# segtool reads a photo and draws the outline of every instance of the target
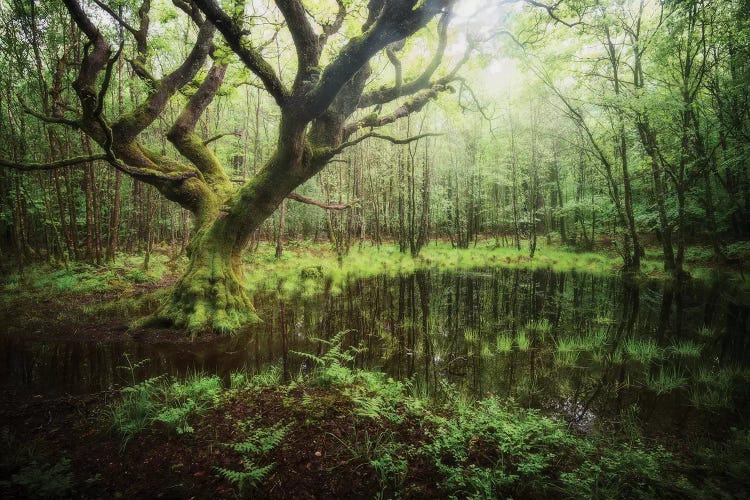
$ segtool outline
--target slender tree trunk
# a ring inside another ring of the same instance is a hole
[[[284,232],[285,234],[286,219],[287,203],[285,198],[281,203],[280,210],[280,218],[278,235],[276,244],[276,248],[275,257],[278,259],[282,257],[283,252]]]

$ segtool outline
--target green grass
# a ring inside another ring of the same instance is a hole
[[[674,356],[686,358],[696,358],[700,357],[702,350],[702,346],[690,340],[682,340],[678,341],[674,341],[667,350]]]
[[[497,352],[502,353],[507,353],[512,350],[513,342],[513,338],[506,334],[499,334],[496,339],[496,346]]]
[[[66,268],[60,268],[47,264],[37,264],[27,267],[22,278],[17,272],[10,275],[4,280],[3,289],[8,292],[19,292],[49,294],[72,293],[82,294],[116,290],[129,290],[134,284],[156,283],[171,271],[167,265],[169,259],[167,255],[159,254],[152,254],[148,271],[143,269],[143,257],[119,254],[113,263],[101,266],[85,263],[72,263]]]
[[[521,329],[518,333],[518,335],[516,340],[519,350],[524,352],[529,350],[531,344],[531,340],[528,333],[526,329]]]
[[[663,351],[656,343],[653,339],[637,339],[632,337],[625,340],[624,349],[630,358],[635,360],[643,364],[647,364],[656,361],[661,360],[663,356]]]
[[[121,398],[109,406],[107,414],[111,429],[121,436],[124,446],[135,435],[153,423],[160,422],[180,434],[191,433],[193,429],[190,424],[191,417],[204,412],[214,404],[215,398],[222,390],[221,380],[216,376],[196,373],[180,381],[166,376],[154,377],[121,389]]]
[[[565,247],[544,244],[540,241],[534,259],[529,258],[526,249],[519,251],[511,247],[496,247],[492,241],[485,240],[468,249],[456,249],[446,242],[429,243],[416,258],[399,252],[397,245],[387,244],[377,247],[367,244],[354,247],[345,256],[339,256],[325,243],[296,242],[288,245],[282,258],[276,259],[274,255],[275,245],[263,243],[256,252],[247,254],[244,258],[246,265],[245,284],[249,293],[272,293],[284,297],[300,297],[311,298],[328,290],[334,295],[340,294],[349,280],[385,275],[390,276],[409,275],[418,270],[434,268],[449,271],[461,271],[496,268],[521,269],[548,269],[558,272],[580,272],[609,276],[617,273],[622,265],[620,258],[612,253],[575,252]],[[3,290],[39,293],[89,293],[110,290],[127,290],[138,284],[155,283],[172,271],[168,265],[169,257],[161,252],[151,255],[149,271],[143,270],[143,256],[118,255],[114,263],[98,267],[87,264],[72,264],[68,270],[45,264],[37,264],[28,267],[23,278],[17,274],[8,275],[3,284]],[[670,279],[664,272],[658,253],[649,250],[643,262],[641,276],[648,279]],[[686,266],[698,279],[712,280],[717,278],[714,270],[697,266]],[[185,263],[184,257],[173,266],[176,273]],[[738,244],[733,250],[737,253],[743,253],[746,247]]]
[[[676,368],[667,368],[661,367],[657,373],[648,376],[646,380],[646,386],[650,389],[654,391],[658,396],[687,386],[688,381],[687,377],[684,377]]]
[[[310,297],[329,289],[335,295],[341,292],[348,280],[378,276],[395,276],[413,274],[416,270],[435,268],[458,271],[493,268],[536,269],[551,269],[562,272],[573,270],[592,273],[607,274],[615,270],[619,265],[616,258],[601,254],[587,253],[572,253],[555,246],[540,246],[533,260],[529,258],[526,250],[518,251],[513,248],[500,247],[496,249],[490,241],[483,241],[473,248],[458,250],[443,242],[426,246],[416,258],[399,252],[397,245],[382,245],[378,247],[366,245],[352,248],[348,254],[340,258],[325,245],[303,244],[287,250],[281,259],[275,259],[270,245],[262,244],[257,252],[246,256],[245,260],[247,264],[246,285],[250,293],[271,292],[286,296],[298,295]]]

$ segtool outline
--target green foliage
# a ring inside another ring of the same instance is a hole
[[[53,464],[33,462],[23,468],[11,477],[11,482],[23,488],[27,495],[32,498],[59,498],[66,497],[70,494],[73,476],[70,466],[70,459],[64,458]]]
[[[230,374],[230,388],[235,390],[240,389],[249,388],[254,390],[258,390],[266,388],[274,388],[281,384],[282,380],[282,373],[281,368],[277,365],[270,365],[264,370],[254,375],[249,375],[246,370],[241,370]]]
[[[436,429],[432,430],[432,441],[423,448],[425,454],[446,478],[445,484],[448,491],[460,492],[462,496],[477,496],[487,498],[522,492],[526,487],[533,490],[546,489],[548,480],[543,472],[553,461],[558,454],[572,449],[576,442],[562,424],[542,416],[536,411],[525,411],[494,398],[489,398],[467,406],[461,406],[448,418],[435,418]]]
[[[667,393],[677,389],[685,387],[687,385],[688,379],[681,374],[677,369],[660,367],[657,373],[648,377],[646,381],[646,386],[655,392],[659,395]]]
[[[240,428],[245,432],[248,437],[243,441],[226,445],[227,447],[244,455],[263,455],[268,453],[277,447],[283,440],[290,428],[290,425],[283,425],[279,423],[271,427],[255,427],[255,422],[250,421],[240,424]]]
[[[499,353],[506,353],[512,351],[513,340],[509,335],[503,334],[497,336],[496,341],[496,348]]]
[[[329,347],[324,354],[319,356],[310,353],[291,351],[292,353],[300,356],[314,364],[313,371],[314,376],[313,379],[319,384],[323,386],[348,384],[353,382],[353,372],[345,366],[354,362],[355,356],[363,349],[352,346],[348,348],[344,349],[344,343],[345,337],[353,330],[347,330],[336,333],[330,340],[320,339],[314,339]]]
[[[671,455],[661,448],[649,450],[637,445],[611,443],[604,447],[598,452],[586,446],[582,447],[588,455],[582,464],[573,471],[560,473],[560,479],[565,492],[572,498],[654,498],[661,497],[671,490],[668,480],[663,475],[665,468],[671,464]]]
[[[726,245],[725,249],[725,253],[727,257],[735,259],[747,259],[748,256],[750,256],[750,241],[739,241]]]
[[[544,342],[547,335],[549,335],[552,330],[552,326],[550,322],[545,318],[544,319],[532,320],[522,328],[528,333],[528,335],[542,342]]]
[[[324,387],[341,387],[344,394],[348,396],[355,405],[354,413],[358,416],[375,419],[386,419],[395,423],[401,422],[402,418],[397,410],[397,404],[402,401],[405,389],[402,383],[396,381],[382,373],[363,370],[354,370],[345,365],[353,364],[356,354],[363,352],[361,348],[350,347],[345,350],[343,346],[345,336],[352,331],[343,331],[338,333],[329,341],[316,339],[328,346],[327,351],[319,356],[307,353],[294,352],[304,358],[315,363],[310,379],[317,385]]]
[[[625,352],[633,359],[643,364],[647,364],[651,362],[660,360],[663,355],[663,351],[656,343],[653,339],[637,339],[631,337],[625,340],[624,347]]]
[[[699,474],[705,474],[709,476],[703,482],[703,491],[694,492],[694,496],[706,496],[710,495],[714,497],[735,497],[739,494],[746,494],[750,489],[750,462],[748,458],[750,454],[750,431],[731,428],[729,439],[720,443],[715,443],[696,452],[695,462]]]
[[[239,471],[220,467],[215,467],[215,471],[222,477],[229,482],[237,486],[241,493],[246,487],[254,488],[258,487],[271,471],[273,468],[273,464],[268,464],[264,466],[259,466],[249,459],[242,459],[243,469]]]
[[[703,348],[698,344],[692,341],[686,340],[682,340],[672,343],[668,349],[669,352],[678,357],[691,358],[696,358],[700,357]]]
[[[173,380],[165,376],[154,377],[121,389],[121,399],[110,405],[108,412],[111,428],[122,436],[123,444],[127,443],[133,436],[154,422],[160,422],[179,433],[190,433],[194,430],[189,423],[190,417],[203,412],[214,404],[215,400],[222,388],[220,379],[214,375],[194,374],[183,380]],[[132,374],[133,368],[133,364],[130,368]]]
[[[170,271],[166,264],[168,256],[156,254],[151,257],[148,271],[143,270],[143,257],[119,255],[115,262],[105,267],[96,266],[85,263],[73,263],[61,269],[48,264],[36,264],[25,269],[23,278],[17,274],[12,274],[5,279],[4,286],[5,290],[12,291],[22,290],[28,293],[44,295],[70,293],[84,294],[100,292],[111,290],[125,290],[130,288],[131,284],[154,283],[162,279]]]
[[[374,372],[358,370],[352,373],[352,383],[344,392],[355,404],[354,414],[373,419],[385,419],[394,423],[399,423],[403,421],[398,406],[403,400],[405,390],[403,384],[392,379],[381,372]]]
[[[465,270],[495,268],[530,269],[553,269],[561,272],[574,270],[599,274],[611,273],[619,264],[617,259],[605,255],[589,253],[571,253],[557,247],[540,245],[533,260],[529,258],[526,252],[504,247],[498,247],[485,240],[472,248],[457,250],[448,244],[440,242],[424,247],[417,257],[399,252],[397,245],[361,246],[352,248],[346,256],[340,256],[326,248],[308,244],[295,246],[287,251],[281,259],[275,259],[272,248],[262,246],[257,252],[246,257],[250,265],[246,277],[245,284],[250,293],[263,292],[277,294],[287,298],[296,296],[311,297],[328,289],[336,296],[350,280],[379,276],[395,276],[411,274],[420,269]],[[550,325],[542,319],[529,327],[538,329],[541,336],[550,332]]]
[[[733,408],[739,395],[735,392],[740,392],[750,381],[750,372],[746,369],[730,366],[718,368],[712,368],[700,367],[691,388],[690,401],[695,407],[712,411]]]
[[[235,485],[243,492],[247,487],[257,488],[267,476],[273,468],[274,464],[259,465],[257,462],[267,455],[281,444],[289,430],[290,426],[279,423],[271,427],[255,427],[255,422],[250,421],[240,424],[240,429],[246,436],[243,441],[228,444],[224,446],[241,454],[242,470],[237,470],[220,467],[214,467],[215,471],[226,480]]]

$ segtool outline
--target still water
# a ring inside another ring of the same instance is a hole
[[[33,333],[9,327],[0,338],[0,386],[23,392],[51,394],[83,394],[112,389],[130,383],[132,371],[122,367],[147,359],[135,372],[140,379],[165,373],[182,374],[199,370],[227,377],[241,368],[255,373],[277,363],[289,377],[309,368],[296,352],[321,353],[326,347],[315,338],[327,339],[347,329],[346,344],[367,347],[357,358],[358,366],[383,370],[421,394],[459,394],[472,397],[498,395],[557,414],[584,429],[596,423],[635,415],[653,430],[681,428],[709,432],[714,425],[732,425],[750,412],[750,307],[748,299],[718,283],[709,287],[693,284],[676,288],[661,283],[633,284],[614,278],[551,271],[496,270],[453,273],[428,271],[397,278],[382,277],[351,282],[341,294],[283,300],[269,296],[256,299],[256,309],[263,322],[238,337],[192,342],[143,343],[123,331],[122,341],[55,340],[42,321]]]

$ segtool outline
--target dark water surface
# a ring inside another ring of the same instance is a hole
[[[484,272],[447,273],[431,271],[398,278],[377,278],[352,282],[340,295],[285,301],[269,297],[257,300],[256,309],[264,322],[241,336],[189,343],[144,343],[124,332],[120,341],[55,340],[42,320],[33,332],[6,327],[0,337],[0,388],[50,395],[85,394],[111,389],[130,383],[132,372],[140,378],[166,373],[180,374],[201,370],[227,378],[231,372],[243,369],[256,373],[276,363],[292,376],[307,368],[295,351],[320,353],[324,347],[312,338],[329,338],[341,330],[350,330],[345,342],[368,347],[356,361],[362,367],[382,369],[399,380],[410,380],[413,390],[422,394],[453,392],[479,398],[490,394],[513,398],[523,405],[542,408],[564,416],[583,428],[613,419],[623,422],[631,415],[654,430],[684,428],[700,432],[711,432],[711,426],[740,424],[750,402],[750,307],[747,299],[718,283],[711,287],[694,284],[675,288],[660,283],[633,285],[619,279],[546,271],[495,270]],[[122,368],[147,358],[136,371]]]

